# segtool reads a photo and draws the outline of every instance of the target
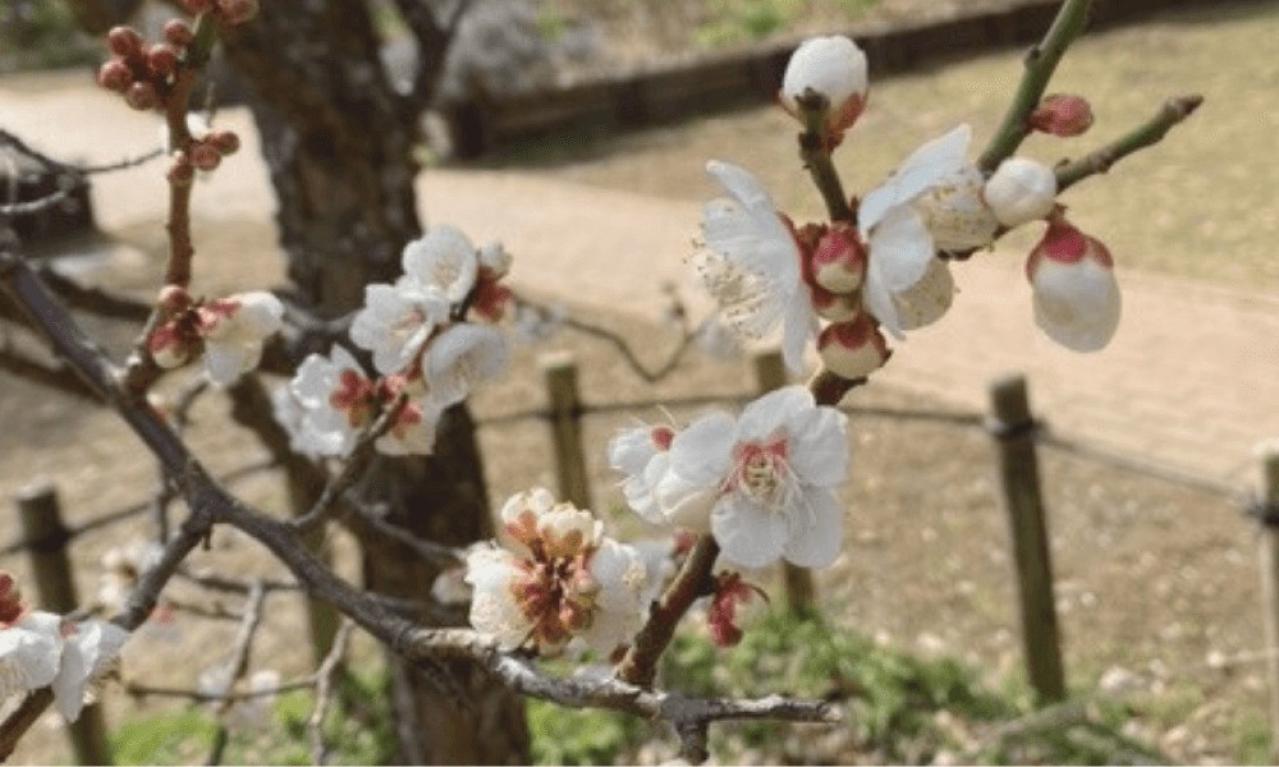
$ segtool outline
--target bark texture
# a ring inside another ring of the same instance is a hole
[[[365,3],[355,1],[268,0],[258,19],[225,35],[228,62],[245,81],[247,101],[255,116],[278,200],[277,223],[299,300],[322,316],[337,317],[359,307],[368,281],[392,281],[399,271],[399,254],[404,244],[421,233],[412,181],[418,169],[412,155],[417,138],[417,109],[393,90],[379,58],[380,43]],[[393,675],[402,760],[429,763],[517,763],[529,760],[521,699],[494,684],[473,665],[461,661],[447,670],[453,689],[439,683],[438,676],[398,665]],[[445,416],[434,455],[424,459],[379,459],[360,492],[389,511],[388,520],[429,539],[460,545],[492,535],[481,459],[470,414],[461,406]],[[378,592],[419,599],[428,594],[436,572],[398,543],[364,533],[366,586]],[[304,511],[315,499],[314,484],[296,476],[291,482],[293,501]]]

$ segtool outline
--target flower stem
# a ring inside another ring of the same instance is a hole
[[[1153,117],[1116,140],[1080,158],[1057,167],[1056,174],[1059,192],[1063,191],[1077,183],[1093,175],[1106,172],[1118,161],[1139,150],[1157,143],[1174,127],[1192,114],[1203,103],[1203,96],[1195,94],[1168,99]]]
[[[1073,41],[1080,36],[1086,24],[1094,0],[1064,0],[1054,21],[1042,41],[1030,50],[1024,61],[1025,70],[1011,104],[999,128],[978,161],[979,170],[988,175],[996,169],[1003,160],[1013,155],[1030,132],[1029,116],[1039,104],[1060,60]]]
[[[840,177],[832,161],[831,146],[825,127],[828,104],[825,97],[810,91],[797,98],[804,119],[805,129],[799,136],[800,156],[814,183],[824,199],[831,221],[836,222],[855,223],[855,215],[851,208]]]
[[[677,575],[658,602],[653,605],[648,620],[636,636],[632,645],[617,668],[617,677],[623,681],[648,689],[652,687],[660,658],[673,638],[676,628],[695,600],[713,591],[712,570],[719,553],[719,545],[709,533],[700,537]]]

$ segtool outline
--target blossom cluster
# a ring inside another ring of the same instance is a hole
[[[777,209],[766,189],[746,169],[715,160],[706,168],[727,194],[706,204],[701,222],[706,251],[698,255],[697,267],[727,322],[742,336],[758,339],[780,328],[787,366],[802,372],[806,348],[814,340],[826,369],[847,379],[862,379],[882,365],[890,354],[884,332],[900,340],[905,333],[936,322],[950,309],[956,291],[948,257],[988,247],[1005,231],[1036,221],[1050,222],[1045,238],[1028,259],[1027,272],[1034,291],[1036,323],[1053,339],[1079,352],[1100,349],[1112,338],[1119,320],[1119,294],[1104,246],[1070,226],[1056,200],[1058,186],[1054,170],[1030,158],[1010,157],[987,177],[968,157],[972,129],[963,124],[914,151],[883,184],[851,203],[853,219],[797,225]],[[784,107],[807,123],[812,109],[824,114],[822,146],[829,153],[861,114],[867,99],[866,58],[850,39],[835,37],[810,39],[794,53],[786,72],[780,97]],[[1079,135],[1091,124],[1091,113],[1078,97],[1056,96],[1044,101],[1032,120],[1039,129],[1057,135]],[[1069,231],[1070,243],[1087,242],[1088,248],[1060,246]]]
[[[642,623],[643,611],[652,595],[648,570],[639,550],[604,536],[601,521],[568,503],[557,503],[549,491],[539,488],[512,496],[501,510],[503,545],[483,544],[469,552],[465,579],[473,588],[469,622],[479,631],[493,637],[505,650],[528,646],[543,654],[558,652],[574,637],[607,657],[626,642]]]
[[[790,386],[765,395],[748,405],[738,418],[719,410],[699,417],[682,430],[668,425],[643,425],[622,431],[609,443],[610,464],[625,476],[623,491],[630,508],[650,523],[712,533],[728,560],[746,567],[762,567],[783,558],[802,567],[826,567],[836,559],[842,543],[843,510],[834,492],[847,477],[849,458],[845,416],[834,408],[816,405],[811,393],[803,386]]]
[[[125,630],[109,622],[91,619],[77,620],[47,612],[29,610],[24,602],[12,576],[0,570],[0,702],[14,695],[51,687],[58,709],[69,722],[77,719],[93,686],[110,672],[128,635]]]
[[[315,455],[342,456],[351,451],[363,430],[372,425],[382,412],[400,402],[388,430],[377,439],[377,450],[391,455],[431,453],[439,418],[447,408],[463,401],[480,382],[497,376],[506,369],[509,353],[506,335],[492,324],[502,319],[514,296],[502,282],[513,261],[499,243],[476,249],[461,231],[442,225],[404,247],[401,259],[404,275],[393,284],[377,283],[366,286],[364,304],[351,323],[350,337],[354,345],[370,353],[376,374],[371,376],[348,349],[336,344],[328,355],[311,354],[299,368],[286,393],[276,394],[276,417],[289,429],[295,450]],[[484,322],[467,322],[470,313]]]
[[[202,357],[207,376],[215,385],[226,386],[232,384],[243,374],[256,368],[260,361],[265,340],[282,328],[283,307],[279,300],[268,292],[254,291],[211,300],[196,300],[183,288],[171,285],[162,290],[158,304],[161,320],[148,337],[148,350],[157,365],[166,369],[176,368]]]

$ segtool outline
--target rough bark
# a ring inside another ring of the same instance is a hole
[[[226,36],[228,61],[246,82],[247,99],[255,117],[278,200],[277,223],[299,300],[321,316],[336,317],[360,306],[367,282],[393,279],[399,271],[398,255],[404,244],[421,233],[412,181],[418,169],[411,154],[418,135],[416,116],[393,91],[379,59],[379,43],[365,3],[274,0],[263,3],[260,18]],[[435,763],[510,763],[527,761],[527,738],[520,699],[493,684],[473,665],[461,661],[448,671],[465,695],[463,701],[417,670],[395,667],[402,760]],[[382,459],[362,491],[373,501],[386,504],[392,522],[433,540],[460,545],[492,534],[482,467],[472,422],[464,407],[446,415],[434,456],[427,459]],[[436,572],[396,542],[364,534],[366,585],[382,593],[420,598],[428,594]],[[304,511],[314,498],[293,498]]]

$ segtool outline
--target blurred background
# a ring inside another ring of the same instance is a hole
[[[1098,121],[1081,139],[1033,136],[1021,151],[1049,163],[1080,154],[1140,124],[1169,96],[1202,92],[1207,104],[1162,143],[1066,194],[1073,221],[1111,247],[1124,293],[1124,324],[1106,352],[1082,357],[1054,346],[1035,329],[1022,265],[1039,232],[1020,231],[954,269],[960,292],[948,318],[900,343],[890,364],[848,399],[854,448],[844,555],[815,578],[820,621],[774,611],[731,653],[712,649],[698,624],[679,640],[666,673],[671,686],[703,691],[826,695],[849,703],[849,724],[832,729],[729,727],[716,736],[719,759],[752,762],[1269,762],[1271,677],[1258,553],[1273,534],[1242,513],[1259,489],[1257,444],[1279,436],[1279,207],[1273,137],[1279,128],[1279,58],[1272,53],[1279,4],[1270,0],[1100,1],[1092,30],[1070,50],[1049,91],[1086,95]],[[245,147],[195,187],[196,294],[279,287],[321,315],[336,316],[359,302],[361,285],[397,269],[398,248],[424,225],[455,224],[478,242],[501,240],[516,257],[511,285],[548,310],[515,318],[519,345],[512,374],[471,399],[475,426],[440,461],[478,446],[476,513],[535,483],[578,494],[626,536],[653,537],[625,509],[603,447],[617,427],[661,417],[660,400],[681,420],[702,410],[687,398],[722,397],[727,405],[777,383],[760,352],[686,333],[707,312],[687,266],[702,202],[716,194],[702,172],[708,158],[731,160],[756,172],[795,220],[820,219],[823,208],[797,158],[795,122],[771,102],[788,53],[805,34],[851,33],[871,57],[870,107],[834,158],[850,190],[870,190],[916,145],[966,121],[981,144],[1004,114],[1027,46],[1041,35],[1057,6],[1046,0],[475,0],[462,9],[449,2],[265,0],[261,19],[228,39],[200,101]],[[65,526],[90,529],[62,544],[81,603],[92,603],[117,568],[109,552],[155,536],[157,468],[113,415],[82,397],[34,382],[0,367],[0,546],[0,567],[33,578],[16,500],[34,484],[54,488]],[[101,164],[146,154],[160,146],[159,116],[132,111],[94,83],[102,30],[124,18],[152,37],[175,12],[163,2],[6,0],[0,6],[0,128],[65,163]],[[159,283],[167,247],[162,162],[93,176],[54,210],[13,220],[27,252],[61,277],[147,302]],[[224,727],[228,762],[305,762],[306,690],[217,711],[186,699],[124,692],[119,684],[104,695],[97,757],[130,763],[202,761]],[[1026,670],[1017,576],[995,440],[984,428],[991,380],[1013,371],[1027,378],[1052,562],[1057,648],[1071,699],[1041,708]],[[655,762],[672,756],[667,739],[634,720],[528,705],[528,742],[503,753],[419,744],[421,761]],[[217,596],[180,580],[170,596],[202,607],[145,630],[125,649],[124,678],[138,685],[195,689],[224,661],[243,594]],[[412,717],[395,700],[397,669],[360,636],[333,731],[337,762],[414,761],[398,723]],[[235,398],[213,393],[194,399],[186,435],[214,471],[240,475],[233,489],[262,508],[288,515],[298,490],[264,445],[231,417]],[[273,595],[251,666],[289,680],[311,673],[316,616],[288,589]],[[547,354],[572,353],[584,482],[564,467],[563,434],[548,426]],[[434,573],[378,571],[358,533],[335,530],[320,544],[344,575],[400,593],[423,593]],[[221,529],[192,567],[274,579],[284,572],[250,542]],[[70,183],[0,143],[0,181],[28,200]],[[69,762],[79,755],[52,714],[14,755],[17,763]],[[77,315],[118,359],[139,330],[136,316]],[[56,370],[36,339],[0,314],[0,345]],[[483,533],[424,522],[419,534],[461,540]],[[440,720],[425,692],[414,710],[429,732]],[[786,591],[777,573],[757,573],[780,608]],[[654,383],[645,377],[687,344],[672,372]],[[174,404],[190,385],[169,379],[163,391]],[[618,353],[617,338],[634,350],[641,372]],[[408,520],[433,519],[422,507],[402,510]]]

